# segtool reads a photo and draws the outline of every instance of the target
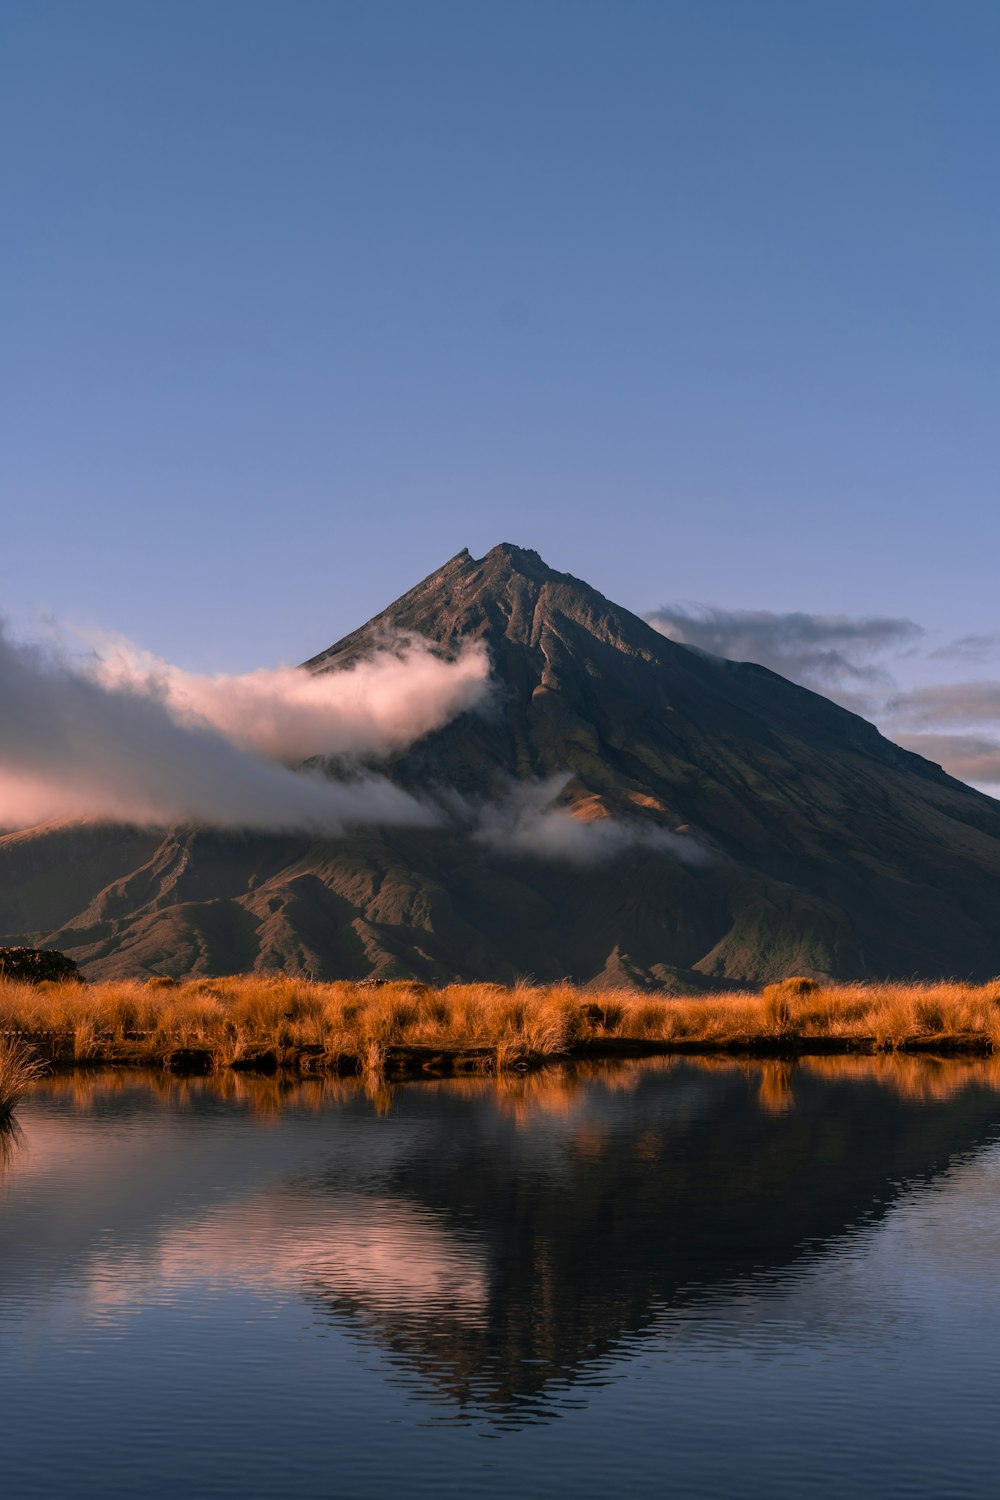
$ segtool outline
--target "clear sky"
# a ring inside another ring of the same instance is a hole
[[[1000,317],[1000,6],[985,0],[730,0],[0,0],[0,300],[0,611],[21,618],[41,610],[120,631],[193,669],[239,669],[312,655],[460,549],[516,540],[638,611],[683,598],[740,608],[910,615],[942,638],[998,629]]]

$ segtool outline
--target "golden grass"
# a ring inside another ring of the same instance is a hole
[[[44,1065],[31,1046],[17,1039],[0,1038],[0,1131],[7,1129],[14,1109],[28,1088],[45,1070]]]
[[[934,1044],[1000,1052],[1000,979],[979,986],[955,982],[836,985],[791,978],[755,994],[740,992],[689,998],[656,997],[633,990],[584,991],[569,984],[531,985],[456,984],[433,989],[417,983],[317,983],[268,974],[170,983],[124,980],[90,984],[47,982],[37,985],[0,980],[0,1034],[32,1043],[42,1055],[58,1061],[158,1060],[180,1048],[207,1051],[218,1066],[246,1063],[265,1050],[274,1062],[329,1068],[336,1062],[376,1077],[393,1062],[393,1049],[432,1049],[447,1053],[480,1053],[484,1071],[517,1070],[532,1061],[636,1044],[679,1049],[818,1048],[835,1044],[871,1052]],[[781,1088],[775,1084],[775,1108],[780,1108]]]

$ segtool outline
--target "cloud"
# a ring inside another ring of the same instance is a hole
[[[971,681],[970,682],[933,685],[895,696],[886,704],[887,711],[896,722],[917,728],[939,725],[983,724],[1000,720],[1000,681]]]
[[[734,610],[698,605],[667,605],[645,617],[657,629],[676,642],[729,659],[754,661],[877,722],[891,739],[937,763],[956,778],[985,787],[1000,783],[1000,743],[982,732],[993,726],[1000,734],[1000,682],[982,681],[935,684],[899,693],[885,661],[912,652],[925,633],[917,623],[905,618],[885,616],[858,617]],[[968,634],[926,654],[927,661],[984,661],[1000,652],[1000,635]],[[967,735],[948,732],[964,725],[981,732]]]
[[[1000,653],[1000,636],[989,634],[969,634],[959,638],[947,645],[936,649],[928,653],[928,660],[957,660],[975,662],[980,662],[993,659]]]
[[[905,747],[941,764],[952,776],[981,787],[994,787],[1000,784],[1000,740],[990,735],[1000,733],[1000,681],[979,680],[956,683],[934,684],[894,696],[886,705],[885,714],[889,734]],[[975,731],[967,734],[953,732],[965,727]]]
[[[754,662],[859,710],[871,706],[873,691],[891,689],[892,679],[884,667],[872,659],[887,653],[898,653],[914,645],[924,635],[921,627],[910,619],[894,617],[855,617],[798,612],[782,613],[766,611],[730,610],[704,605],[666,605],[646,615],[647,622],[671,640],[731,660]]]
[[[270,758],[296,764],[315,756],[386,753],[411,743],[461,713],[482,703],[489,691],[490,662],[482,642],[469,643],[454,660],[441,658],[425,640],[406,634],[388,639],[377,655],[346,668],[312,672],[295,666],[265,669],[241,675],[204,675],[186,672],[118,638],[97,639],[88,672],[107,688],[128,690],[159,698],[177,722],[214,728],[232,742]]]
[[[362,822],[425,824],[434,820],[430,811],[387,781],[371,776],[338,783],[267,761],[247,746],[255,743],[286,751],[311,741],[313,733],[332,734],[340,712],[347,727],[334,749],[361,749],[398,743],[408,725],[415,734],[455,712],[457,704],[471,701],[472,685],[483,664],[472,657],[455,667],[456,692],[444,688],[448,663],[431,666],[425,655],[358,665],[342,690],[331,673],[329,698],[319,704],[308,697],[289,738],[282,738],[277,718],[284,698],[273,682],[244,694],[233,688],[213,724],[206,690],[200,687],[185,701],[179,678],[164,687],[161,678],[122,671],[118,678],[82,673],[57,651],[12,642],[0,627],[0,827],[21,828],[42,821],[79,817],[160,826],[189,821],[242,829],[338,831],[344,824]],[[384,702],[406,664],[430,694],[433,712],[420,705],[409,722]],[[227,724],[237,743],[220,731]]]
[[[900,736],[898,742],[908,749],[941,765],[957,778],[975,785],[1000,785],[1000,740],[970,735],[958,735],[919,733]]]
[[[539,780],[514,783],[496,802],[475,806],[453,802],[471,825],[473,839],[495,852],[587,865],[613,858],[629,849],[644,848],[666,853],[686,864],[705,863],[712,856],[693,839],[644,822],[597,817],[585,820],[575,816],[569,806],[560,800],[571,778],[569,772]]]

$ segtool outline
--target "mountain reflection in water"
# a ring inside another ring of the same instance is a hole
[[[9,1151],[0,1237],[5,1296],[42,1273],[45,1286],[80,1282],[93,1319],[126,1318],[146,1301],[208,1286],[297,1293],[320,1325],[333,1320],[383,1352],[418,1390],[452,1412],[483,1413],[502,1426],[547,1419],[568,1405],[573,1387],[605,1379],[625,1348],[635,1351],[652,1329],[667,1339],[678,1310],[732,1296],[822,1251],[850,1228],[874,1222],[916,1180],[931,1178],[992,1139],[1000,1111],[1000,1062],[859,1057],[806,1060],[797,1064],[657,1060],[560,1068],[502,1081],[447,1081],[409,1085],[370,1096],[355,1082],[235,1078],[179,1081],[170,1077],[80,1073],[43,1082],[22,1111],[24,1142]]]

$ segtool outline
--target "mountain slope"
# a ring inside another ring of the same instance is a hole
[[[609,979],[684,989],[718,979],[756,981],[794,971],[838,975],[990,975],[1000,970],[1000,929],[994,916],[1000,869],[1000,805],[884,739],[868,722],[758,666],[724,662],[673,643],[580,581],[551,569],[533,552],[503,544],[478,561],[464,551],[366,625],[305,664],[315,673],[346,668],[402,632],[420,633],[448,654],[469,638],[486,641],[497,686],[487,710],[465,714],[388,761],[396,782],[450,810],[434,830],[368,830],[338,839],[242,836],[186,828],[166,836],[80,827],[39,830],[0,839],[0,942],[43,941],[71,952],[91,974],[213,972],[264,966],[334,977],[373,972],[446,977]],[[630,831],[602,859],[595,827]],[[540,813],[539,785],[565,809],[554,824]],[[575,858],[541,857],[550,830]]]

